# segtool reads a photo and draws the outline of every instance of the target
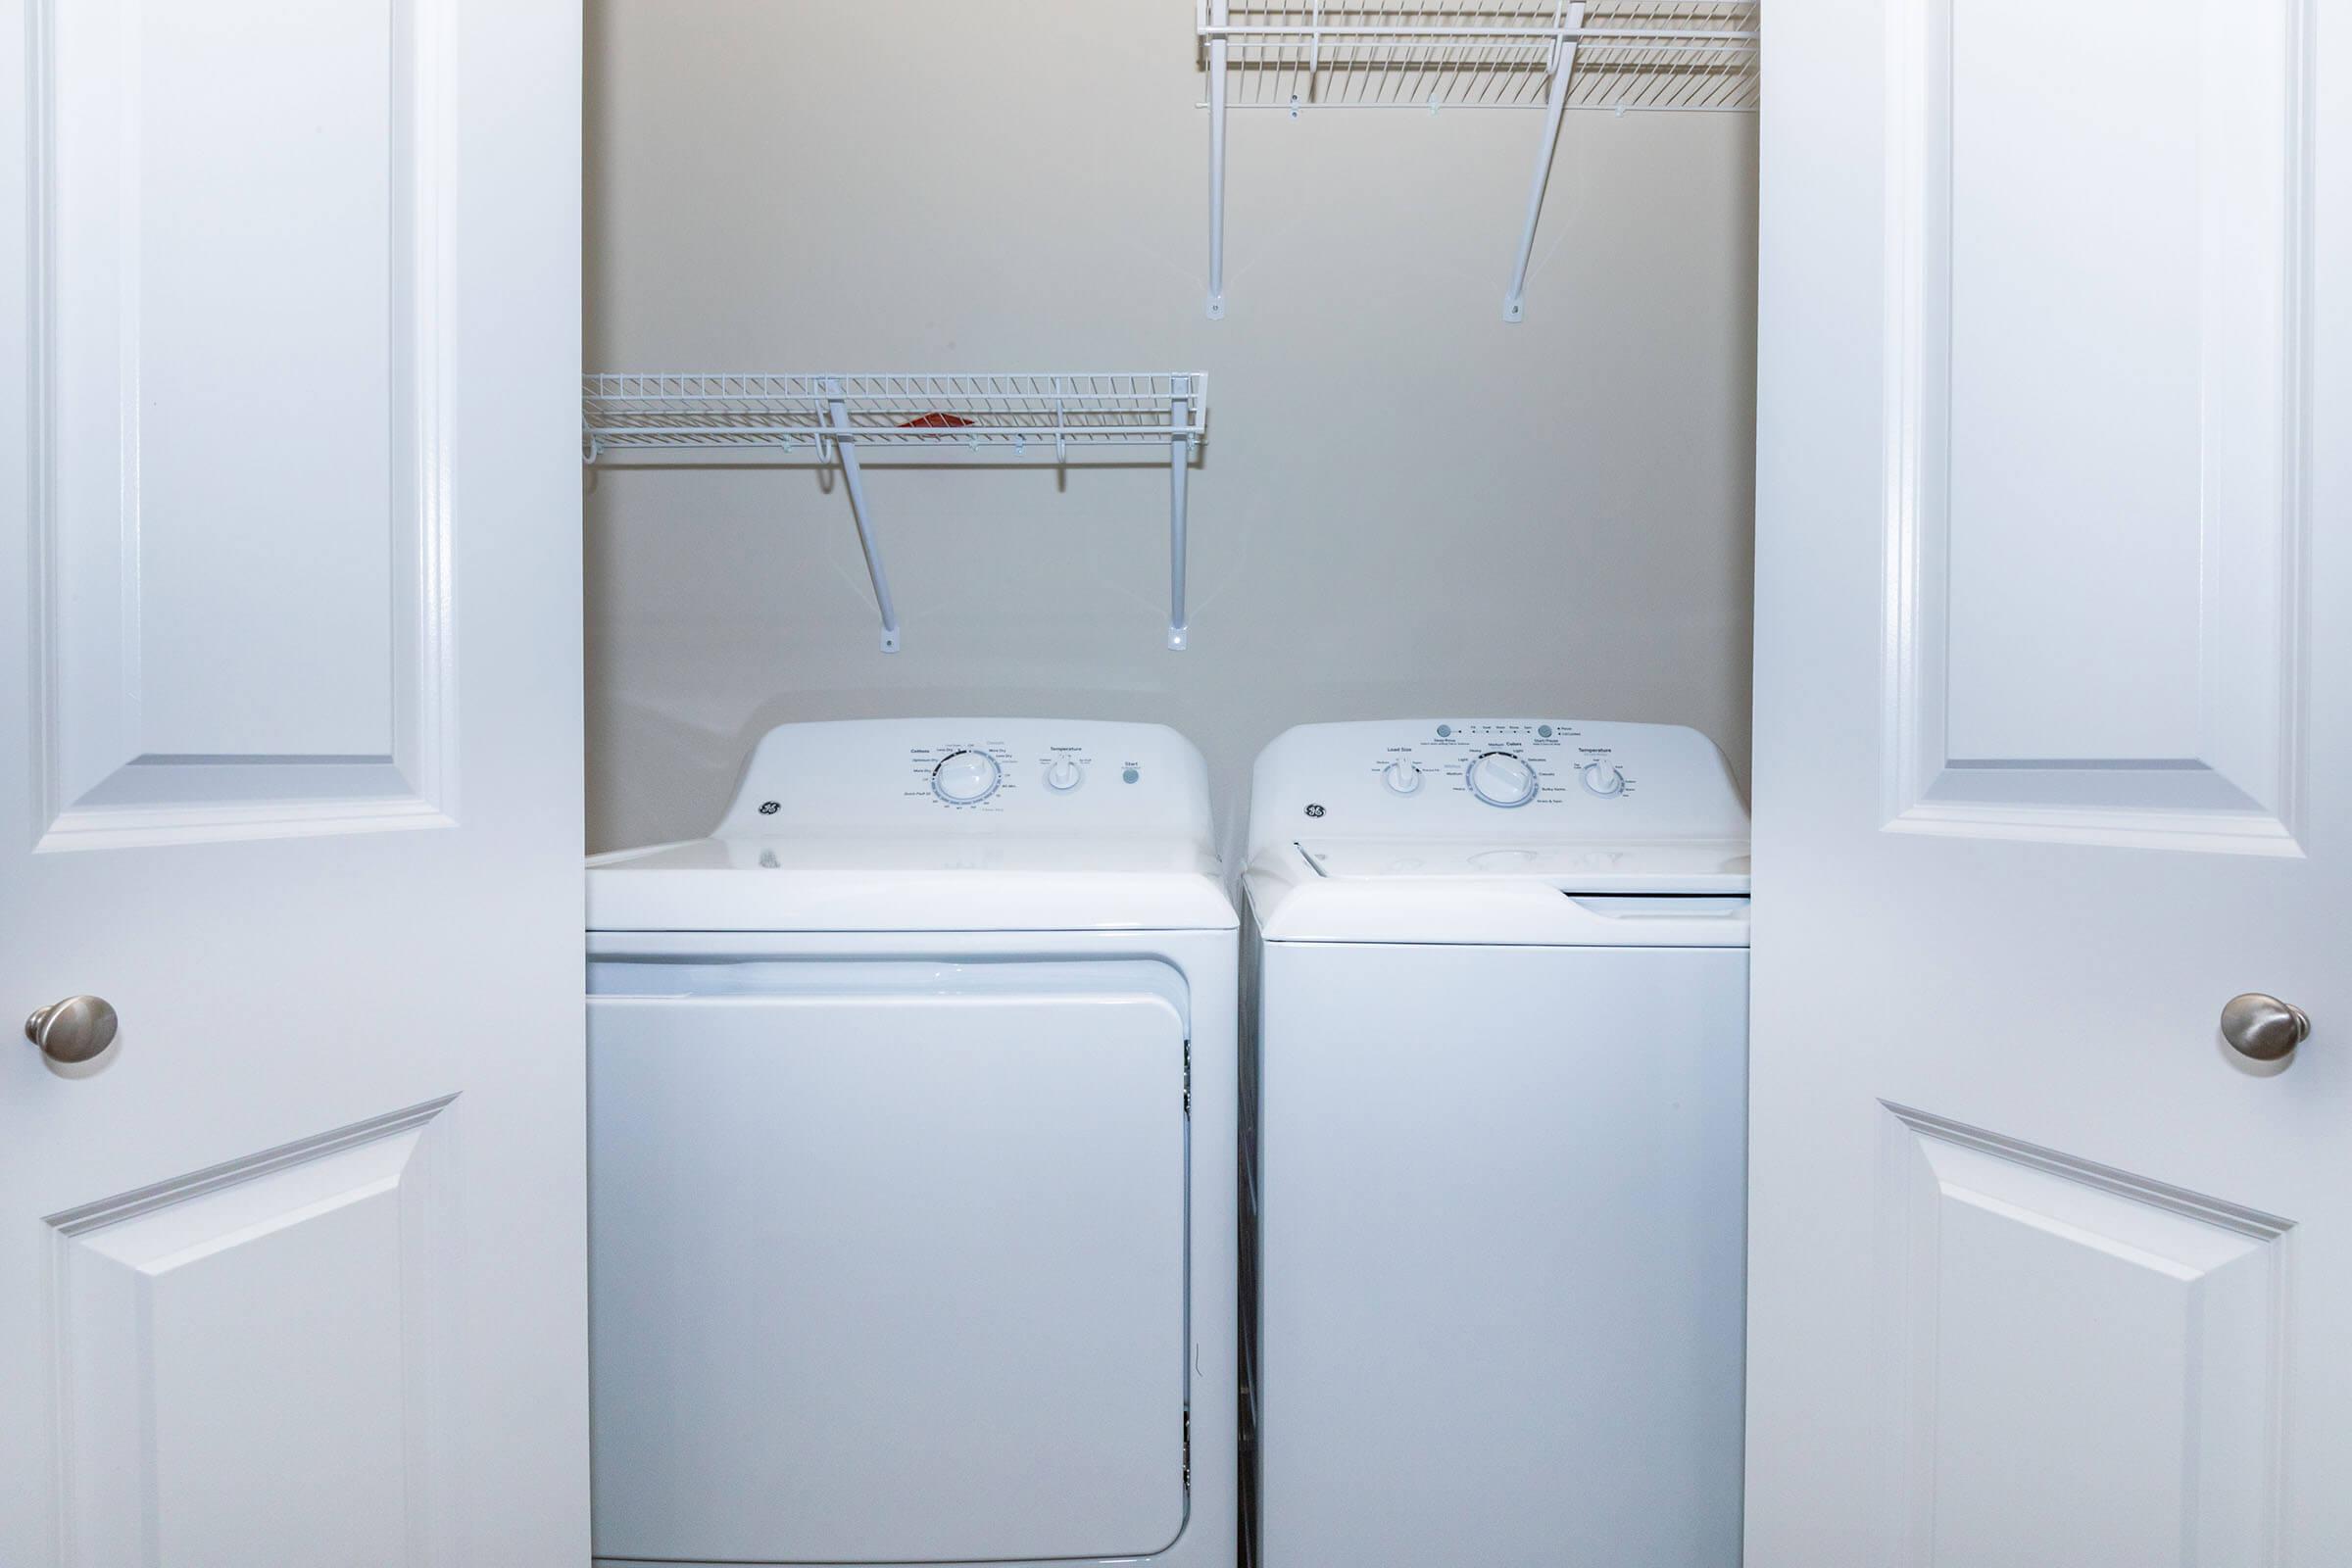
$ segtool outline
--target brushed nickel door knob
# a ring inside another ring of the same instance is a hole
[[[2301,1009],[2264,993],[2245,993],[2232,998],[2222,1010],[2221,1030],[2228,1043],[2240,1054],[2256,1061],[2271,1062],[2283,1058],[2308,1038],[2311,1028],[2310,1019]]]
[[[116,1037],[119,1019],[115,1008],[106,1001],[91,995],[73,996],[35,1010],[25,1022],[25,1035],[54,1062],[71,1065],[86,1062],[103,1053]]]

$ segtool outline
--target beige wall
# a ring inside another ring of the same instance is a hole
[[[587,504],[590,848],[700,835],[715,817],[755,738],[786,719],[987,711],[1159,720],[1188,732],[1207,754],[1230,845],[1254,752],[1285,725],[1313,719],[1492,711],[1685,721],[1713,736],[1746,776],[1756,122],[1741,115],[1572,115],[1562,137],[1521,325],[1498,318],[1539,117],[1498,111],[1237,113],[1230,142],[1228,319],[1204,320],[1206,121],[1187,0],[589,0],[587,367],[596,369],[1205,369],[1211,435],[1193,480],[1193,649],[1166,652],[1165,468],[872,472],[869,481],[906,634],[903,653],[883,655],[845,497],[811,469],[596,471]]]

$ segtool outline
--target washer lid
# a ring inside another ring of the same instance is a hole
[[[1611,840],[1589,843],[1386,839],[1335,840],[1304,838],[1293,846],[1323,879],[1372,878],[1453,879],[1536,878],[1564,892],[1662,894],[1747,893],[1749,885],[1748,845],[1744,839],[1661,841]]]
[[[1338,840],[1302,842],[1262,851],[1243,878],[1260,934],[1269,941],[1552,946],[1738,947],[1747,944],[1748,860],[1743,841],[1690,841],[1669,844],[1588,846],[1523,846]]]
[[[591,858],[587,875],[587,927],[593,931],[820,931],[1230,929],[1238,923],[1212,853],[1193,836],[965,833],[951,836],[856,833],[805,836],[712,838]]]

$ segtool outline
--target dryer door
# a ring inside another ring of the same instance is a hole
[[[1151,1555],[1172,1543],[1185,1519],[1186,1031],[1179,1008],[1155,986],[1049,990],[1011,965],[966,987],[953,965],[920,965],[922,986],[829,992],[806,964],[730,965],[783,976],[772,994],[600,996],[591,999],[591,1219],[596,1556],[693,1562],[954,1562]]]

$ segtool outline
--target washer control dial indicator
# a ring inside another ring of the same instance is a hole
[[[1594,796],[1613,797],[1623,794],[1627,783],[1626,777],[1617,765],[1604,760],[1595,760],[1583,765],[1579,772],[1585,788]]]
[[[1417,763],[1405,759],[1397,759],[1388,763],[1382,772],[1382,781],[1391,792],[1400,796],[1411,796],[1422,788],[1423,774]]]
[[[988,799],[1000,786],[1002,775],[1000,765],[994,758],[983,752],[962,749],[944,758],[933,769],[931,783],[933,793],[942,801],[952,805],[975,805]]]
[[[1055,755],[1047,765],[1043,775],[1045,784],[1054,791],[1065,793],[1077,788],[1083,780],[1084,772],[1082,765],[1074,759],[1066,755]]]
[[[1539,786],[1537,775],[1532,765],[1513,753],[1490,750],[1474,759],[1465,769],[1465,782],[1472,795],[1488,806],[1506,808],[1524,806],[1536,798]]]

